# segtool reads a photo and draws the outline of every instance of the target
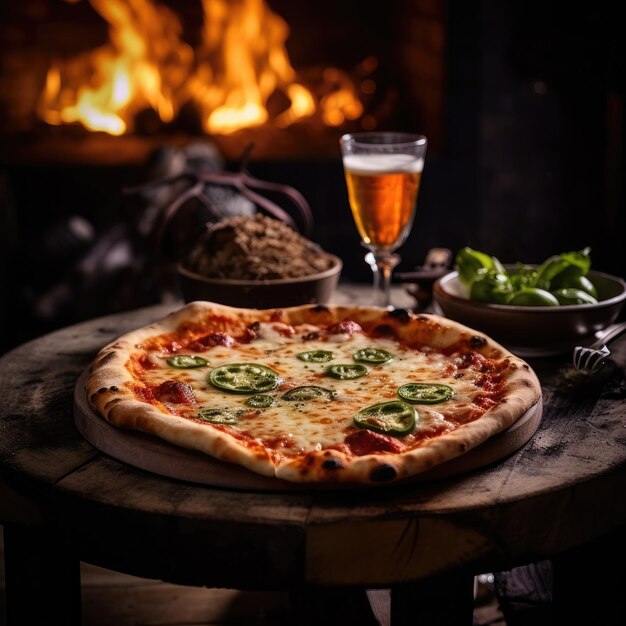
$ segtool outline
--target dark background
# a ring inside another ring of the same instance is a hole
[[[503,263],[540,262],[551,254],[591,246],[593,269],[625,276],[626,272],[624,189],[624,113],[626,46],[618,29],[621,23],[608,3],[595,3],[580,10],[570,4],[551,2],[440,2],[430,1],[377,3],[343,2],[292,3],[275,0],[268,3],[290,23],[289,53],[295,68],[314,62],[348,65],[369,54],[376,54],[382,63],[377,79],[396,98],[395,116],[384,123],[391,128],[429,133],[429,146],[413,231],[401,250],[401,270],[408,271],[421,264],[430,247],[446,247],[455,251],[466,244],[498,256]],[[5,130],[0,168],[0,352],[66,324],[159,301],[163,296],[153,276],[111,263],[93,267],[93,276],[75,281],[75,263],[105,236],[111,237],[110,258],[130,252],[111,230],[136,218],[138,210],[121,188],[146,180],[152,161],[131,162],[32,157],[15,149],[24,136],[32,145],[33,131],[16,135]],[[370,274],[349,212],[338,147],[333,138],[333,149],[317,156],[292,154],[249,160],[248,171],[257,176],[296,187],[307,198],[316,219],[312,238],[344,260],[344,280],[370,282]],[[430,115],[422,87],[401,62],[406,11],[413,17],[420,12],[444,33],[440,48],[433,48],[445,68],[437,87],[442,99]],[[94,230],[81,241],[80,231],[68,234],[68,218],[83,217]],[[2,52],[5,59],[13,44],[5,39]],[[109,275],[98,275],[104,266]],[[48,309],[40,303],[47,296]],[[228,168],[237,164],[227,158]]]

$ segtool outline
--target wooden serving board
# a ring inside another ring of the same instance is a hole
[[[321,485],[294,483],[257,474],[243,467],[215,459],[205,454],[180,447],[150,435],[117,427],[108,422],[89,406],[85,391],[85,383],[88,373],[85,369],[74,387],[74,420],[77,428],[84,438],[100,451],[118,460],[138,468],[166,477],[217,487],[250,491],[301,491],[355,488],[360,487],[372,488],[372,485],[339,484]],[[465,454],[409,479],[411,483],[456,476],[492,464],[509,456],[528,442],[538,428],[542,414],[541,400],[517,420],[513,425]],[[397,485],[402,481],[387,484]]]

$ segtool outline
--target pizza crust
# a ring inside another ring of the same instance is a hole
[[[541,388],[538,379],[528,364],[485,335],[446,318],[425,314],[414,315],[404,310],[388,311],[375,307],[353,306],[304,306],[270,310],[241,309],[199,301],[187,305],[151,325],[129,332],[103,348],[93,362],[86,383],[86,393],[90,405],[109,422],[119,427],[145,432],[182,447],[199,451],[221,460],[238,464],[260,474],[294,482],[335,482],[372,483],[396,481],[414,476],[461,455],[509,427],[541,399]],[[136,381],[127,364],[132,354],[140,351],[156,337],[168,336],[173,342],[179,334],[201,332],[206,321],[219,319],[220,327],[235,332],[243,331],[254,322],[277,320],[291,325],[310,324],[324,326],[350,319],[365,327],[388,326],[398,340],[404,343],[425,345],[440,350],[457,343],[492,359],[502,360],[507,365],[501,373],[505,378],[503,400],[475,420],[462,425],[455,430],[430,439],[418,448],[398,453],[376,453],[357,456],[338,450],[313,451],[295,459],[285,458],[277,464],[260,442],[241,441],[219,428],[163,412],[148,402],[138,399],[134,389]]]

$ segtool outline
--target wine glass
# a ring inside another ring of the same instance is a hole
[[[393,252],[405,242],[411,230],[427,145],[427,139],[423,135],[395,132],[363,132],[343,135],[340,139],[344,170],[352,214],[364,246],[370,250],[364,258],[373,270],[374,303],[388,309],[392,308],[390,296],[391,275],[401,258]]]

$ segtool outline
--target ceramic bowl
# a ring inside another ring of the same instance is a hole
[[[577,345],[585,345],[595,340],[597,332],[606,328],[616,320],[626,300],[626,282],[621,278],[600,272],[592,271],[587,275],[598,291],[599,302],[595,304],[556,306],[520,306],[489,304],[469,300],[467,288],[459,281],[458,274],[455,270],[447,274],[434,283],[433,296],[444,315],[467,326],[483,332],[514,352],[531,356],[555,354],[570,350]]]
[[[298,278],[293,278],[266,280],[241,280],[208,278],[190,271],[180,263],[177,268],[178,277],[182,295],[185,301],[205,300],[236,307],[261,309],[280,308],[309,304],[327,304],[337,286],[343,265],[339,257],[333,256],[334,265],[326,271]]]

